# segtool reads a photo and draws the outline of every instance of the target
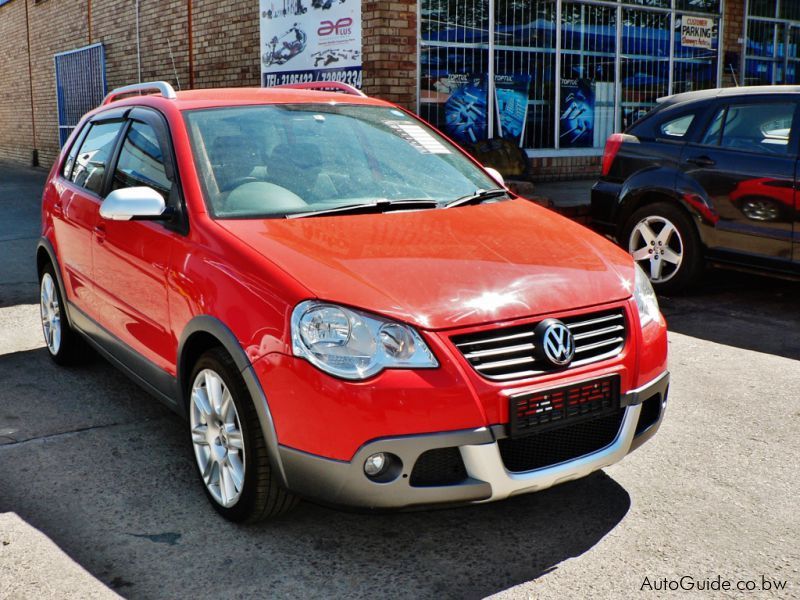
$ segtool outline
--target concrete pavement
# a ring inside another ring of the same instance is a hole
[[[666,422],[655,438],[621,463],[589,477],[543,492],[489,505],[410,513],[368,514],[338,511],[306,503],[281,519],[253,527],[237,527],[221,520],[207,504],[195,475],[184,424],[102,360],[68,370],[53,365],[41,343],[33,255],[38,228],[40,172],[0,167],[0,354],[0,598],[100,597],[114,593],[130,598],[337,598],[342,597],[439,598],[629,598],[640,594],[645,581],[720,578],[762,584],[762,577],[788,582],[784,591],[742,593],[711,591],[697,597],[800,598],[800,514],[797,510],[800,413],[800,284],[713,271],[700,289],[688,296],[661,300],[669,321],[673,383]],[[682,597],[686,592],[650,592],[651,597]]]

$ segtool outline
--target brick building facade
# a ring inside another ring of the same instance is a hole
[[[49,167],[59,151],[58,121],[54,67],[54,54],[96,43],[104,44],[108,90],[131,82],[164,79],[179,87],[260,86],[259,17],[258,0],[5,0],[0,0],[0,159],[30,163],[37,154],[40,165]],[[371,95],[392,100],[412,109],[419,109],[420,61],[419,44],[420,18],[429,11],[419,9],[417,0],[362,0],[363,89]],[[582,155],[529,153],[535,179],[571,178],[595,175],[599,168],[600,150]],[[725,0],[720,24],[724,56],[741,55],[745,16],[744,0]],[[732,85],[735,69],[724,69],[722,85]],[[138,10],[139,54],[136,41],[137,6]]]

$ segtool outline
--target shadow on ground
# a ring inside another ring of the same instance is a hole
[[[670,331],[734,347],[800,360],[800,338],[797,334],[800,329],[800,282],[780,280],[734,271],[718,269],[709,269],[700,285],[683,295],[660,299],[661,308],[667,319]]]
[[[621,521],[631,505],[627,492],[603,472],[541,493],[492,504],[434,511],[382,514],[342,512],[306,503],[282,519],[252,527],[235,526],[221,520],[205,501],[188,450],[183,423],[102,360],[79,369],[56,369],[42,349],[0,356],[0,428],[8,434],[0,448],[0,512],[12,511],[40,530],[100,580],[126,597],[334,597],[359,595],[405,597],[480,597],[532,579],[591,548]]]

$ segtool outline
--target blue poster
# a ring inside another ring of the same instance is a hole
[[[577,148],[592,147],[594,142],[594,114],[595,96],[593,83],[587,79],[571,79],[561,78],[560,144],[560,148]]]
[[[512,74],[510,75],[495,75],[495,102],[497,115],[495,136],[512,141],[522,148],[528,112],[528,101],[531,76],[527,74]]]
[[[484,75],[466,74],[450,74],[442,82],[449,95],[444,105],[444,132],[456,142],[463,145],[470,145],[486,139],[487,133],[487,116],[488,118],[486,79]]]

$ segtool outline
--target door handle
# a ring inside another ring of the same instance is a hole
[[[106,236],[106,228],[104,224],[99,224],[94,227],[94,232],[98,243],[101,244],[105,242]]]
[[[691,157],[685,160],[686,162],[702,167],[711,167],[715,165],[716,161],[706,156],[699,156],[697,157]]]

